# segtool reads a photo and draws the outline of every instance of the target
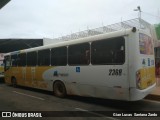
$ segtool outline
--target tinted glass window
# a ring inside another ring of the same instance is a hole
[[[89,43],[82,43],[84,44],[73,45],[69,46],[68,51],[68,61],[69,65],[88,65],[90,62],[90,47]]]
[[[58,66],[63,66],[67,64],[67,48],[65,47],[58,47],[60,48],[55,48],[51,49],[51,65]]]
[[[37,52],[30,52],[28,53],[27,54],[27,65],[30,66],[36,66],[37,64]]]
[[[13,66],[17,66],[17,62],[18,60],[17,61],[18,57],[16,53],[15,55],[11,55],[11,65]]]
[[[96,64],[100,65],[111,64],[115,64],[115,65],[119,64],[123,64],[125,61],[125,39],[122,37],[116,37],[118,38],[113,38],[105,40],[103,40],[92,42],[91,47],[92,52],[91,57],[91,63],[96,65]]]
[[[38,65],[41,66],[49,66],[50,64],[50,49],[46,49],[48,50],[44,50],[38,51]]]
[[[5,56],[4,59],[4,65],[5,63],[4,69],[5,71],[9,69],[11,65],[11,57],[9,56]]]
[[[26,54],[24,52],[23,54],[19,54],[18,57],[18,66],[26,66]]]

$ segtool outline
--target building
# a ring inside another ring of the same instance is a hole
[[[6,5],[10,0],[0,0],[0,9]]]
[[[35,47],[42,46],[43,44],[43,39],[0,39],[0,53],[5,53],[19,50],[24,49]]]

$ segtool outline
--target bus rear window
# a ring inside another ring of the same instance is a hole
[[[142,33],[140,33],[139,36],[139,44],[140,50],[140,54],[153,55],[153,43],[151,37],[148,36]]]

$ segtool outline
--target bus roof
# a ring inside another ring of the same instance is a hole
[[[115,31],[108,33],[100,34],[93,36],[91,36],[83,38],[76,39],[67,41],[63,41],[61,42],[55,43],[48,45],[37,47],[27,49],[21,50],[10,52],[5,54],[5,56],[10,55],[18,54],[23,53],[35,51],[37,51],[41,50],[54,48],[59,47],[71,45],[82,43],[95,41],[96,40],[100,40],[108,38],[123,36],[127,35],[131,32],[133,28],[131,29],[130,27],[129,29],[125,29],[117,31]]]

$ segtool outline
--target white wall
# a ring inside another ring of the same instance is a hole
[[[43,45],[47,45],[56,43],[64,41],[62,40],[56,39],[44,38],[43,38]]]

